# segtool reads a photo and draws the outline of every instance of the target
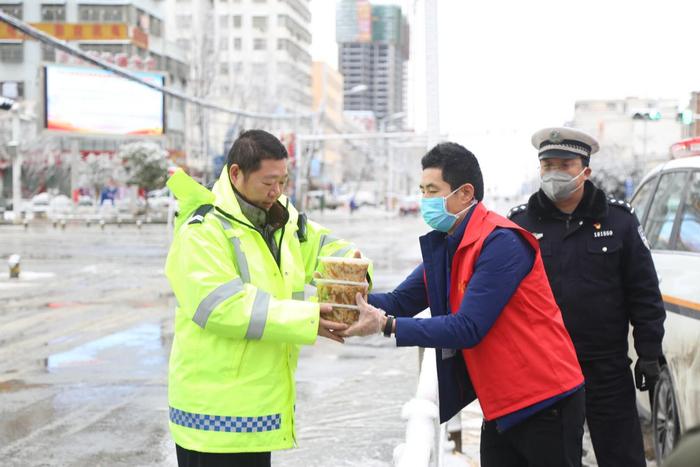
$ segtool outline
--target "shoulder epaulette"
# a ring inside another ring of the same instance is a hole
[[[633,207],[627,202],[623,200],[619,200],[614,198],[608,198],[608,204],[612,206],[616,206],[624,209],[629,212],[629,213],[634,214],[635,211]]]
[[[507,217],[507,218],[511,218],[516,214],[524,212],[527,208],[527,204],[521,204],[521,205],[514,207],[508,212]]]
[[[209,204],[205,204],[197,208],[194,212],[190,218],[187,223],[189,225],[194,224],[198,224],[202,223],[207,213],[213,209],[213,205]]]

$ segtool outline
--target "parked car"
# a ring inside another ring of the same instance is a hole
[[[637,392],[637,400],[643,412],[650,411],[654,446],[658,463],[669,454],[682,434],[691,428],[700,425],[700,157],[699,152],[688,152],[690,156],[669,161],[656,167],[642,180],[631,201],[642,226],[652,252],[667,313],[663,346],[663,358],[661,374],[650,403],[648,393]],[[700,149],[700,138],[683,142],[690,148],[694,143]],[[634,348],[630,344],[630,352],[634,358]]]
[[[49,203],[49,212],[53,215],[63,215],[67,214],[71,212],[73,207],[73,203],[69,197],[61,194],[59,194],[51,199]]]
[[[345,205],[350,205],[351,200],[354,200],[354,202],[357,207],[368,206],[374,207],[377,206],[377,202],[376,197],[372,192],[360,190],[342,194],[337,197],[338,201]]]
[[[36,195],[31,198],[31,210],[36,214],[46,214],[49,210],[49,205],[51,198],[49,194],[44,192]]]
[[[86,195],[79,195],[78,200],[78,206],[84,207],[82,206],[94,207],[95,202],[93,197]]]
[[[343,205],[342,201],[331,193],[323,190],[312,190],[307,193],[307,205],[309,209],[320,209],[321,205],[323,204],[324,209],[331,209],[333,210]]]
[[[400,201],[399,206],[399,213],[401,216],[410,215],[416,215],[420,213],[420,196],[406,196]]]

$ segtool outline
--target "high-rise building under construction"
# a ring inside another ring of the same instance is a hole
[[[344,110],[349,111],[372,111],[379,121],[405,111],[406,105],[407,63],[409,55],[409,27],[400,7],[393,5],[372,5],[366,0],[342,0],[337,4],[336,21],[336,36],[339,52],[339,69],[344,79]]]

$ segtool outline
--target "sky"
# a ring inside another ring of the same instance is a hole
[[[481,163],[487,186],[492,185],[505,193],[517,190],[524,177],[537,175],[536,152],[530,144],[530,135],[542,127],[561,125],[572,119],[575,101],[585,99],[621,99],[628,97],[677,99],[686,105],[691,91],[700,89],[700,1],[684,0],[592,0],[582,1],[560,0],[438,0],[440,121],[442,133],[473,151]],[[335,0],[311,0],[313,45],[312,56],[337,67],[337,48],[335,44]],[[424,73],[421,24],[412,24],[413,37],[410,70],[409,111],[416,130],[425,129],[424,92],[421,80]],[[401,4],[408,12],[417,4],[418,21],[422,21],[422,1],[398,0],[378,2]]]

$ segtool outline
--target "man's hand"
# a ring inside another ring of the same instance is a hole
[[[332,312],[332,306],[327,304],[320,304],[320,317],[319,322],[318,335],[335,341],[340,343],[344,343],[344,339],[341,337],[342,333],[348,329],[348,325],[327,320],[322,317]]]
[[[368,304],[360,293],[357,293],[356,299],[360,314],[358,322],[350,326],[347,330],[340,333],[342,337],[357,336],[365,336],[380,333],[386,323],[386,317],[383,311]]]
[[[653,390],[654,387],[659,378],[660,371],[661,371],[658,359],[653,359],[639,358],[636,363],[634,369],[636,387],[641,391]]]

